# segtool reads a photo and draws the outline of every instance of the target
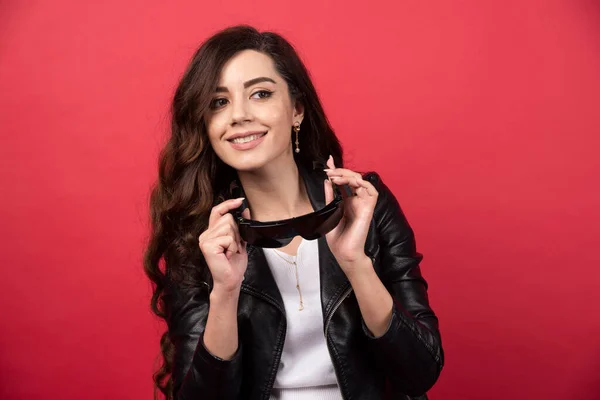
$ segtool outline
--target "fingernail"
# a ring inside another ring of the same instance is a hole
[[[246,198],[244,197],[239,197],[241,198],[237,198],[236,201],[242,201]]]

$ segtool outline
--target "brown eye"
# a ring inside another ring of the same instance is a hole
[[[251,96],[255,97],[256,96],[260,99],[271,97],[272,93],[272,92],[265,90],[261,90],[256,92]]]
[[[218,99],[215,99],[211,102],[210,107],[211,109],[215,109],[219,108],[223,106],[227,103],[227,100],[223,98],[216,98]]]

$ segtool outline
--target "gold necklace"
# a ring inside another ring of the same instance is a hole
[[[304,307],[301,289],[299,284],[299,280],[298,269],[297,261],[291,261],[285,258],[281,255],[280,255],[278,250],[273,249],[275,254],[280,258],[286,262],[290,264],[293,264],[295,268],[295,272],[296,280],[297,284],[296,287],[298,291],[300,299],[299,311],[303,311]],[[299,257],[299,252],[296,258],[297,260]]]

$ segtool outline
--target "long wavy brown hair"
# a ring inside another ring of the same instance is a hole
[[[152,284],[151,310],[159,317],[167,321],[171,299],[164,289],[173,283],[194,286],[210,281],[209,269],[204,265],[197,238],[207,227],[210,210],[218,201],[223,191],[236,176],[236,172],[217,157],[209,142],[206,130],[205,117],[215,92],[222,67],[229,59],[242,50],[255,50],[271,57],[278,72],[287,83],[292,100],[301,102],[305,110],[301,138],[301,153],[294,153],[295,161],[311,168],[313,160],[325,160],[331,153],[337,166],[343,166],[342,148],[327,119],[308,72],[292,45],[281,36],[272,32],[260,32],[251,26],[239,25],[222,30],[205,41],[194,54],[177,87],[172,101],[170,137],[160,155],[157,181],[150,196],[150,209],[151,227],[149,240],[144,257],[144,270]],[[162,364],[154,374],[155,400],[161,391],[167,399],[174,399],[172,373],[174,348],[167,328],[160,340]],[[290,147],[292,140],[292,131],[290,126]]]

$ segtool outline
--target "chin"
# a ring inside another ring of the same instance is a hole
[[[285,151],[266,151],[266,149],[260,149],[263,151],[232,152],[234,153],[229,152],[222,160],[237,171],[250,172],[261,170],[278,159],[284,156]],[[293,155],[289,157],[293,160]]]
[[[233,168],[238,171],[247,171],[247,172],[260,170],[269,163],[271,157],[268,157],[264,154],[259,155],[259,154],[249,152],[245,154],[238,154],[230,155],[226,159],[222,160],[227,164]]]

